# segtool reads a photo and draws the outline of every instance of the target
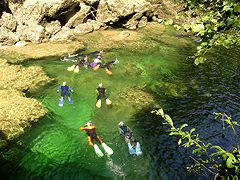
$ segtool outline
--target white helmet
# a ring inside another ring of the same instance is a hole
[[[122,122],[123,121],[119,122],[119,124],[117,125],[122,126],[125,124]]]
[[[86,126],[89,126],[93,125],[91,121],[89,122],[88,123],[87,121]]]

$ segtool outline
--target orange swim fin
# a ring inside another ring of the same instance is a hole
[[[107,69],[106,68],[106,72],[108,75],[112,75],[112,71],[111,71]]]
[[[100,67],[99,63],[98,65],[97,65],[92,69],[95,71],[99,69]]]

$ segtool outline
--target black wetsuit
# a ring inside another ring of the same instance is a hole
[[[119,131],[120,135],[124,138],[126,143],[128,144],[129,142],[133,147],[136,143],[136,141],[133,135],[133,133],[131,129],[125,125],[123,125],[119,127]]]
[[[106,89],[102,87],[98,87],[97,90],[98,93],[97,100],[102,99],[102,98],[107,99],[107,98],[105,94]]]
[[[105,68],[109,69],[110,67],[111,66],[117,64],[116,60],[115,60],[108,62],[100,65],[101,68]]]

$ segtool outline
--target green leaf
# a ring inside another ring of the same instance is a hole
[[[178,145],[180,145],[182,141],[181,138],[180,138],[178,142]]]
[[[229,157],[226,162],[226,166],[229,168],[233,168],[234,167],[233,162],[234,164],[234,160],[233,159]]]
[[[179,133],[177,132],[172,132],[168,134],[172,136],[173,135],[177,136],[175,135],[179,135]]]
[[[191,26],[193,32],[200,32],[204,30],[205,28],[203,24],[196,24]]]
[[[184,129],[183,128],[188,126],[188,124],[183,124],[182,126],[181,124],[180,130]]]
[[[234,12],[236,12],[240,13],[240,5],[238,5],[234,7]]]
[[[166,114],[165,115],[165,120],[170,124],[168,125],[173,126],[173,122],[170,116]]]

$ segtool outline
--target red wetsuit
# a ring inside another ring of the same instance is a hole
[[[96,133],[95,128],[96,130],[96,126],[95,125],[91,125],[89,126],[80,127],[80,130],[85,130],[87,135],[88,135],[88,144],[92,146],[93,146],[94,142],[93,144],[93,139],[96,139],[101,145],[103,142],[100,138]]]

